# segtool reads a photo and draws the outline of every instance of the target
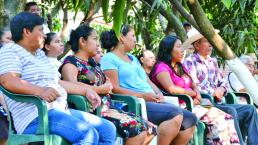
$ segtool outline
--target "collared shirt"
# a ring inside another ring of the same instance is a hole
[[[193,80],[196,85],[201,93],[206,93],[212,95],[214,94],[214,89],[218,87],[224,87],[226,90],[225,94],[226,93],[228,89],[228,84],[226,80],[222,76],[222,74],[219,69],[216,58],[211,58],[209,55],[205,60],[201,60],[201,59],[198,53],[193,53],[193,54],[189,56],[185,59],[184,64]]]
[[[50,103],[47,103],[47,110],[55,108],[66,112],[67,101],[66,103],[67,96],[66,92],[58,83],[59,79],[57,71],[53,69],[48,59],[43,51],[39,49],[34,56],[22,47],[16,44],[8,44],[1,48],[0,53],[0,75],[10,72],[17,73],[21,75],[21,79],[26,81],[34,85],[42,87],[51,87],[55,89],[60,95],[56,100]],[[22,133],[28,124],[34,119],[38,116],[38,112],[36,106],[30,103],[23,103],[12,100],[5,96],[5,100],[9,110],[12,114],[13,119],[15,128],[18,133]]]

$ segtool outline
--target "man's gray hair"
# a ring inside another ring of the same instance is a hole
[[[253,62],[254,61],[252,57],[247,55],[242,55],[238,58],[245,64],[247,64],[249,62]]]

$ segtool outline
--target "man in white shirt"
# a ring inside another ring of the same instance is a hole
[[[67,93],[86,96],[87,98],[94,108],[100,105],[100,97],[93,90],[88,87],[75,84],[60,80],[57,71],[53,69],[46,55],[40,48],[43,47],[45,36],[42,25],[44,21],[42,18],[34,14],[26,12],[22,12],[15,16],[11,21],[10,25],[13,41],[16,43],[5,45],[0,51],[0,83],[2,87],[14,93],[33,95],[37,96],[46,102],[48,111],[49,130],[50,134],[55,134],[64,138],[73,144],[92,145],[96,145],[101,143],[111,145],[114,143],[116,135],[116,128],[111,122],[88,113],[67,108]],[[23,103],[12,100],[5,96],[6,103],[9,110],[12,114],[15,128],[18,134],[36,134],[38,123],[38,114],[36,106],[30,103]]]

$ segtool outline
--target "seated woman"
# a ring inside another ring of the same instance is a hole
[[[82,25],[72,32],[70,36],[70,40],[71,48],[75,54],[71,56],[66,57],[63,64],[60,68],[60,71],[62,75],[62,79],[68,81],[80,84],[80,82],[93,86],[91,87],[99,94],[103,96],[102,99],[101,116],[109,120],[114,123],[116,127],[118,132],[122,137],[126,139],[125,145],[140,145],[144,143],[146,136],[148,130],[153,130],[148,134],[156,134],[156,128],[153,126],[148,126],[150,123],[142,121],[142,119],[131,114],[127,114],[118,110],[114,109],[114,106],[112,106],[108,93],[110,93],[112,89],[112,85],[108,78],[104,74],[92,57],[96,56],[98,47],[99,47],[96,31],[92,28],[85,25]]]
[[[103,56],[102,48],[99,46],[97,49],[97,53],[96,54],[93,58],[97,63],[99,66],[100,61]]]
[[[0,133],[1,131],[0,136],[0,143],[1,145],[5,145],[6,139],[7,141],[8,133],[8,126],[7,115],[4,109],[5,108],[5,104],[2,92],[0,90]],[[0,50],[1,48],[4,44],[5,44],[13,42],[11,37],[11,33],[9,29],[7,28],[3,28],[1,29],[0,30]]]
[[[64,45],[61,40],[60,36],[59,36],[55,33],[53,32],[49,32],[51,33],[47,33],[46,36],[47,36],[45,40],[43,49],[42,49],[46,54],[48,58],[54,69],[58,71],[58,69],[61,65],[61,62],[57,60],[57,57],[63,53],[64,51]]]
[[[109,78],[113,85],[113,92],[115,93],[131,95],[136,97],[143,98],[146,102],[147,116],[149,121],[159,126],[157,139],[158,141],[158,145],[167,145],[171,144],[180,145],[185,145],[189,140],[192,137],[197,119],[192,113],[188,111],[172,105],[163,103],[164,98],[162,94],[156,86],[149,80],[147,76],[136,57],[127,53],[135,47],[135,41],[134,31],[131,27],[127,25],[123,25],[120,36],[121,37],[117,38],[115,33],[113,30],[102,32],[101,37],[101,44],[103,48],[107,49],[108,53],[102,57],[101,62],[101,67]]]
[[[142,52],[138,57],[138,59],[147,75],[149,75],[152,69],[152,68],[154,65],[156,61],[156,58],[153,52],[149,50],[143,50]]]
[[[157,62],[154,66],[150,74],[151,79],[157,86],[163,90],[172,94],[186,94],[192,97],[194,105],[200,105],[201,97],[199,92],[192,81],[192,80],[183,64],[181,62],[183,58],[183,50],[181,46],[181,41],[175,36],[169,35],[162,39],[160,43],[157,58]],[[235,144],[239,143],[236,131],[235,132],[234,124],[233,120],[231,116],[225,113],[214,107],[209,110],[198,106],[198,110],[194,111],[199,118],[203,122],[208,126],[209,132],[207,136],[207,143],[216,144],[230,144],[234,143]]]
[[[49,130],[50,134],[58,135],[69,141],[72,145],[97,145],[101,144],[108,145],[114,145],[116,128],[111,122],[89,113],[67,108],[67,93],[86,96],[94,108],[100,105],[100,97],[91,88],[82,86],[69,82],[60,80],[57,71],[53,69],[48,59],[42,49],[44,44],[45,36],[42,25],[44,21],[40,16],[26,12],[22,12],[15,16],[10,22],[12,37],[15,43],[6,45],[0,50],[0,84],[6,89],[14,93],[34,95],[37,96],[47,103]],[[17,102],[5,96],[5,100],[14,120],[14,127],[18,134],[35,134],[38,126],[38,114],[36,106],[30,103],[25,103]]]

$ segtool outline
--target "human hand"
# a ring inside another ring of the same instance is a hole
[[[162,93],[160,92],[159,91],[156,95],[159,100],[157,103],[161,103],[164,102],[164,97]]]
[[[225,90],[223,87],[219,87],[214,90],[214,95],[212,96],[214,96],[216,100],[220,102],[223,97]]]
[[[93,90],[89,87],[87,88],[86,89],[86,97],[92,106],[93,111],[94,110],[99,106],[101,105],[101,99],[99,95]]]
[[[200,100],[196,98],[194,100],[193,98],[193,103],[196,107],[196,105],[200,105]]]
[[[58,96],[60,96],[60,95],[54,88],[48,87],[43,87],[41,92],[40,92],[38,96],[42,99],[48,102],[52,102],[55,101]]]
[[[107,94],[111,93],[111,92],[113,88],[113,86],[111,82],[106,82],[106,83],[98,87],[101,87],[101,94]]]
[[[197,92],[191,89],[190,90],[186,90],[186,94],[192,97],[195,97],[199,94]]]
[[[161,101],[160,99],[156,94],[152,93],[144,93],[143,95],[142,93],[142,97],[145,101],[156,102],[157,102],[157,103]]]

